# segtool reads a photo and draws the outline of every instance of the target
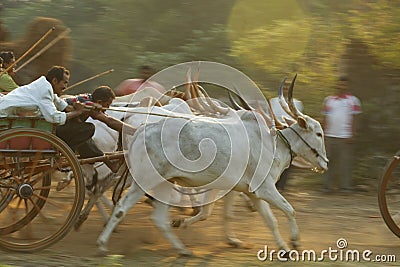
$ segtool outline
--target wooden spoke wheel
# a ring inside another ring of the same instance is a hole
[[[6,130],[0,134],[0,248],[13,251],[32,252],[47,248],[62,239],[72,228],[80,213],[84,202],[85,192],[83,177],[79,163],[73,151],[58,137],[48,132],[26,128]]]
[[[385,168],[384,174],[381,178],[378,188],[378,197],[379,207],[383,218],[385,222],[388,227],[396,236],[400,237],[400,163],[400,150],[397,153],[387,165]]]

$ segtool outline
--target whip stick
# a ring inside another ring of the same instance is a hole
[[[94,106],[85,105],[84,109],[91,110],[108,110],[120,112],[125,112],[135,114],[140,114],[147,115],[164,117],[173,118],[178,118],[191,120],[193,118],[181,116],[177,116],[165,114],[156,113],[146,112],[136,111],[130,110],[126,110],[111,108],[106,108],[104,107],[100,108],[100,109]]]
[[[55,30],[55,28],[54,26],[48,30],[38,41],[34,44],[19,58],[6,69],[1,72],[0,71],[0,76],[1,76],[5,73],[6,73],[10,70],[20,61],[25,57],[45,39],[47,38],[47,36]]]
[[[51,47],[62,38],[68,34],[71,30],[68,28],[58,36],[50,42],[37,53],[35,55],[25,62],[14,71],[17,72],[32,61],[38,57]]]
[[[76,83],[68,87],[64,90],[64,92],[73,88],[74,87],[75,87],[83,83],[91,80],[106,74],[108,74],[114,71],[114,69],[109,69],[111,70],[106,71],[91,77]]]

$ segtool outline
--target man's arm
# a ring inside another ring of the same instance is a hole
[[[133,135],[137,129],[121,121],[109,116],[106,114],[102,112],[92,110],[89,114],[92,118],[100,121],[104,123],[109,127],[119,132],[122,132],[123,127],[125,127],[125,132],[130,135]]]
[[[0,78],[0,91],[4,91],[9,92],[17,88],[18,86],[15,82],[10,75],[6,74],[3,74]]]
[[[84,105],[80,103],[74,103],[74,105],[73,107],[69,105],[65,108],[65,111],[67,111],[66,116],[66,120],[80,116],[83,113]]]

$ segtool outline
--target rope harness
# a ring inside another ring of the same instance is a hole
[[[327,163],[328,163],[328,159],[326,159],[323,155],[319,154],[317,150],[310,145],[297,131],[291,127],[287,127],[287,129],[289,129],[294,132],[307,147],[314,153],[316,157],[320,157]],[[278,136],[281,137],[281,138],[289,149],[291,154],[291,163],[293,158],[293,157],[297,155],[295,153],[292,149],[290,144],[288,140],[283,134],[281,131],[282,130],[277,130]]]

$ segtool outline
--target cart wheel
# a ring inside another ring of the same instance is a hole
[[[385,222],[388,227],[396,236],[400,237],[400,164],[399,166],[400,158],[400,151],[398,151],[396,155],[388,164],[385,169],[383,177],[382,177],[378,187],[378,197],[379,207],[383,218]]]
[[[60,240],[70,231],[78,217],[84,203],[85,191],[83,177],[79,163],[73,151],[60,139],[51,133],[33,129],[11,129],[0,134],[0,248],[13,251],[32,252],[47,248]]]

